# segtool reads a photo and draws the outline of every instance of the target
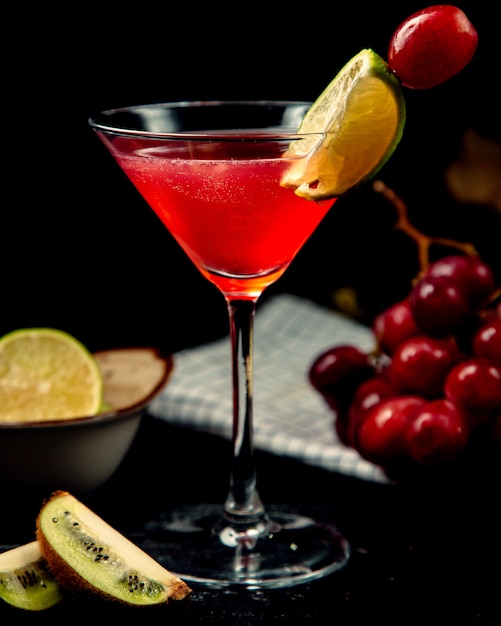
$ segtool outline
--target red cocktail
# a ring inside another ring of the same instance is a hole
[[[155,535],[165,536],[164,553],[170,569],[187,581],[217,588],[242,587],[253,589],[291,586],[324,576],[345,565],[349,551],[348,544],[335,528],[295,514],[266,510],[257,492],[252,440],[253,324],[257,300],[266,287],[279,278],[329,209],[333,201],[318,203],[301,198],[281,182],[292,164],[298,165],[297,150],[289,150],[303,141],[309,146],[316,146],[323,135],[297,135],[297,128],[309,107],[308,103],[236,102],[160,104],[109,111],[89,120],[92,126],[133,183],[202,273],[219,288],[226,300],[229,311],[233,383],[233,447],[229,492],[223,508],[201,507],[182,513],[174,511],[155,526]]]

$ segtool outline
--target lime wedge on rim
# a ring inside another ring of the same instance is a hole
[[[101,407],[103,388],[102,374],[93,356],[82,343],[69,334],[59,330],[48,328],[30,328],[11,331],[0,338],[0,422],[35,422],[83,417],[96,414]]]
[[[400,84],[383,59],[371,49],[364,49],[352,58],[339,72],[306,113],[299,129],[299,134],[311,134],[310,138],[294,140],[285,156],[296,159],[282,178],[282,186],[294,188],[297,195],[312,200],[322,200],[336,197],[373,177],[393,153],[402,136],[406,115],[405,103]]]

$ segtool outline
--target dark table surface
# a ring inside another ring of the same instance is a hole
[[[110,619],[139,618],[144,624],[225,625],[251,626],[272,623],[287,626],[321,624],[353,625],[378,624],[405,626],[489,626],[501,624],[500,568],[501,554],[499,495],[499,481],[486,479],[484,467],[459,473],[456,479],[438,480],[402,485],[387,485],[372,483],[311,467],[292,460],[256,451],[259,492],[269,507],[284,507],[336,525],[351,542],[351,556],[345,568],[324,579],[289,589],[260,591],[220,591],[194,587],[190,603],[180,611],[125,608],[86,601],[66,602],[42,613],[23,612],[0,603],[0,625],[67,624],[76,617],[102,625]],[[101,516],[140,545],[146,540],[143,523],[179,504],[224,501],[228,482],[229,442],[207,434],[173,426],[146,415],[133,446],[120,468],[108,483],[99,490],[80,498]],[[2,545],[26,542],[32,538],[35,516],[41,501],[18,494],[5,496],[0,525]]]

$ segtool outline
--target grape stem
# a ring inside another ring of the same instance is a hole
[[[460,250],[464,253],[470,255],[478,255],[477,249],[470,243],[457,241],[445,238],[428,236],[417,229],[410,223],[405,202],[389,187],[382,180],[378,180],[373,183],[373,188],[377,193],[381,193],[385,199],[392,203],[397,212],[398,218],[394,226],[395,229],[403,232],[415,241],[418,251],[420,270],[419,274],[415,279],[416,282],[430,265],[430,248],[434,245],[440,245]]]

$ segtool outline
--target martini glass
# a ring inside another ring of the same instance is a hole
[[[292,142],[304,142],[313,147],[323,136],[301,135],[296,131],[310,104],[302,102],[223,102],[217,101],[152,104],[109,110],[92,117],[89,122],[110,153],[202,274],[220,290],[228,306],[231,347],[233,412],[232,448],[227,499],[217,507],[203,505],[169,513],[163,520],[149,524],[149,530],[162,538],[163,551],[155,557],[189,583],[218,588],[283,588],[317,579],[340,569],[349,557],[349,544],[336,528],[304,516],[278,511],[268,511],[258,494],[253,442],[253,330],[257,301],[264,290],[281,276],[332,205],[332,201],[320,203],[305,200],[280,183],[287,169],[299,163],[289,150]]]

